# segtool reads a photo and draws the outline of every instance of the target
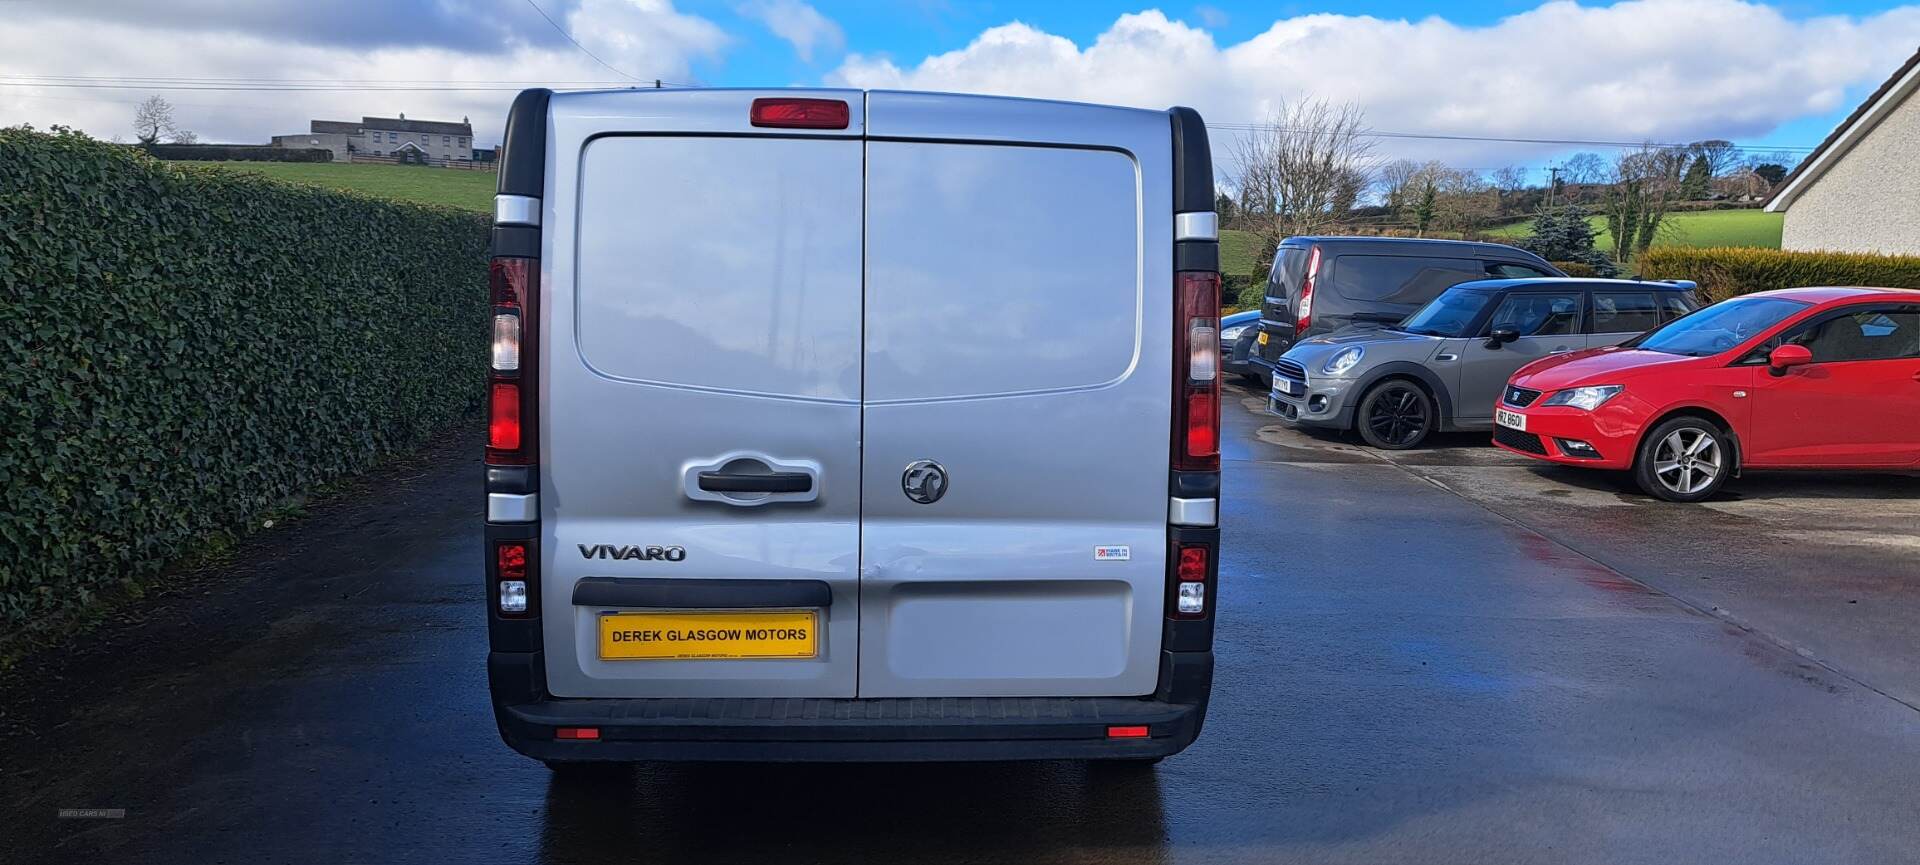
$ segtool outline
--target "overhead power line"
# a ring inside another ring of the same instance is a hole
[[[44,77],[0,75],[0,87],[165,91],[289,92],[464,92],[516,91],[532,87],[553,87],[563,89],[599,88],[630,88],[653,83],[636,81],[587,81],[459,82],[340,80],[151,79],[59,79]],[[679,82],[660,81],[663,86],[692,87],[696,85]]]
[[[533,8],[546,22],[583,53],[603,67],[630,80],[639,81],[640,79],[613,66],[593,53],[576,39],[533,0],[526,0],[527,4]]]

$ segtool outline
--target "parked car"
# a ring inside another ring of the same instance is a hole
[[[1764,292],[1726,300],[1621,345],[1542,360],[1519,370],[1505,390],[1493,441],[1506,450],[1565,465],[1630,471],[1642,490],[1667,501],[1696,502],[1712,497],[1728,480],[1746,469],[1844,469],[1920,467],[1920,291],[1864,288],[1802,288]]]
[[[1221,317],[1220,346],[1222,369],[1225,374],[1258,380],[1260,376],[1249,360],[1256,346],[1260,310],[1249,310]]]
[[[559,769],[589,761],[1106,759],[1147,763],[1184,749],[1200,732],[1212,684],[1219,476],[1219,256],[1207,132],[1199,114],[962,95],[824,89],[774,90],[524,91],[507,119],[495,211],[485,570],[490,689],[499,732],[510,747]]]
[[[1694,283],[1555,278],[1468,281],[1451,287],[1400,323],[1382,328],[1353,328],[1301,341],[1274,363],[1269,410],[1291,424],[1359,432],[1364,441],[1377,448],[1402,449],[1418,446],[1434,431],[1485,429],[1492,427],[1494,406],[1512,374],[1529,362],[1551,355],[1618,343],[1697,308]]]
[[[1254,361],[1264,378],[1271,379],[1273,363],[1299,340],[1357,325],[1378,326],[1397,323],[1454,284],[1491,278],[1531,278],[1566,275],[1535,254],[1502,244],[1401,238],[1302,236],[1287,238],[1278,246],[1269,276]]]

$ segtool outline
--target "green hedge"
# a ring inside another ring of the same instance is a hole
[[[251,519],[389,455],[410,449],[478,405],[485,353],[487,223],[473,214],[292,185],[206,167],[159,162],[133,149],[62,131],[51,135],[15,127],[0,131],[0,336],[0,604],[0,632],[39,614],[86,605],[103,590],[135,588],[170,562],[202,552],[201,541],[243,531]]]
[[[1715,248],[1654,247],[1640,256],[1639,267],[1643,277],[1655,279],[1686,279],[1696,281],[1707,296],[1715,301],[1758,291],[1801,286],[1850,285],[1920,289],[1920,257],[1828,252],[1799,252],[1743,247]]]

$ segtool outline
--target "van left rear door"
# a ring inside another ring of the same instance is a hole
[[[548,691],[558,697],[850,697],[855,695],[858,659],[862,236],[862,97],[858,92],[634,91],[554,96],[548,213],[541,374],[541,581]],[[849,128],[806,132],[754,127],[748,115],[755,95],[845,100],[851,108]]]

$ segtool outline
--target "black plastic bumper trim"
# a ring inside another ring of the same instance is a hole
[[[827,582],[816,580],[787,580],[588,577],[576,581],[571,600],[575,606],[689,609],[824,608],[832,604],[832,590]]]
[[[1218,498],[1221,487],[1220,473],[1216,471],[1181,471],[1175,470],[1170,472],[1169,496],[1180,498]]]
[[[1175,272],[1218,272],[1220,268],[1218,245],[1217,241],[1193,240],[1175,242],[1174,268]]]
[[[1171,755],[1190,745],[1201,731],[1211,687],[1213,660],[1210,653],[1162,653],[1161,690],[1149,698],[992,697],[921,699],[740,698],[566,699],[546,696],[542,653],[495,653],[489,656],[489,674],[497,722],[504,741],[519,752],[538,759],[564,761],[929,761],[1035,759],[1142,759]],[[554,740],[556,727],[597,728],[598,740]],[[1148,726],[1147,738],[1108,739],[1108,726]]]
[[[517,225],[499,225],[492,228],[492,256],[500,257],[540,258],[541,231],[538,227]]]
[[[525,494],[538,492],[538,480],[537,469],[532,466],[491,466],[486,466],[485,485],[486,492],[495,493]]]

